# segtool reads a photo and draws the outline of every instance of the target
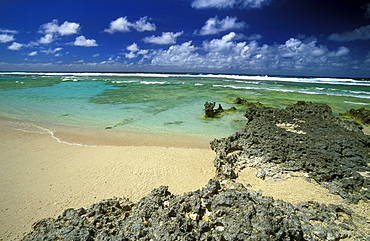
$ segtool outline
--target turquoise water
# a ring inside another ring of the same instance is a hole
[[[365,80],[325,78],[298,78],[255,76],[217,75],[128,74],[122,74],[72,73],[68,74],[52,73],[2,73],[0,77],[0,115],[30,121],[41,126],[61,126],[87,128],[111,131],[130,131],[169,134],[178,134],[211,138],[227,136],[240,129],[247,121],[244,115],[247,108],[233,103],[237,97],[245,99],[249,102],[260,102],[267,106],[284,108],[301,100],[318,102],[328,104],[336,115],[349,109],[362,107],[369,108],[370,104],[370,82]],[[225,110],[235,105],[237,109],[214,119],[204,118],[203,106],[206,101],[221,104]]]

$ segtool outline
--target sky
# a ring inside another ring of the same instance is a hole
[[[225,73],[271,75],[293,75],[347,77],[361,77],[370,78],[370,0],[358,0],[62,0],[0,0],[0,71],[48,71],[123,72],[170,72]]]

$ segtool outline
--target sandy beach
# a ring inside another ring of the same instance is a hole
[[[46,131],[38,133],[13,130],[4,125],[0,125],[0,147],[1,153],[0,162],[1,168],[0,179],[0,240],[19,240],[25,233],[29,231],[33,223],[43,218],[59,216],[64,209],[87,207],[104,199],[116,197],[127,197],[135,201],[146,195],[154,188],[164,185],[169,186],[169,190],[175,194],[180,194],[202,188],[214,174],[213,160],[216,155],[210,148],[206,140],[172,136],[162,136],[128,133],[124,138],[111,132],[92,133],[82,131],[73,137],[67,133],[75,130],[56,131],[52,133]],[[333,195],[317,184],[310,183],[302,179],[302,173],[293,174],[289,180],[274,182],[267,182],[255,177],[255,168],[246,168],[239,175],[238,181],[255,190],[262,190],[263,194],[294,203],[311,200],[323,203],[343,204],[340,197]],[[360,205],[350,205],[357,213],[370,215],[367,203],[360,202]],[[71,145],[71,143],[81,143],[81,141],[92,146]],[[112,145],[98,145],[107,143]],[[363,228],[368,228],[367,223]]]
[[[49,133],[38,134],[12,130],[0,126],[0,147],[1,153],[0,162],[1,168],[0,195],[0,240],[12,240],[21,238],[23,234],[29,230],[35,221],[48,217],[55,217],[67,208],[87,207],[104,199],[125,196],[134,201],[146,195],[154,188],[163,185],[169,186],[170,191],[177,194],[195,190],[205,185],[214,174],[213,164],[214,152],[201,146],[197,149],[183,148],[143,146],[102,146],[88,147],[64,144],[51,137]],[[160,138],[154,143],[164,146],[168,145],[168,141],[160,143]],[[181,144],[181,140],[173,141],[176,147]],[[182,145],[187,146],[187,140],[183,140]],[[145,141],[150,141],[150,135]],[[204,143],[205,147],[209,143]]]

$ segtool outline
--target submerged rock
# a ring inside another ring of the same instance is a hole
[[[370,124],[370,110],[368,110],[364,108],[361,108],[357,109],[351,109],[347,112],[343,113],[340,113],[341,116],[349,118],[359,122],[361,124],[369,126]]]
[[[262,107],[263,105],[262,103],[258,102],[249,102],[246,100],[242,98],[237,97],[233,102],[233,103],[242,105],[248,107]]]
[[[251,107],[245,114],[248,120],[247,126],[227,138],[216,139],[211,142],[212,149],[216,151],[217,155],[214,162],[218,179],[233,179],[237,177],[237,173],[241,166],[247,165],[262,168],[278,165],[283,171],[302,171],[308,173],[308,177],[314,180],[324,187],[350,201],[356,203],[361,199],[368,200],[370,196],[370,179],[368,173],[370,173],[370,137],[362,133],[360,124],[346,120],[342,120],[333,116],[330,107],[324,104],[305,102],[298,102],[297,104],[289,106],[285,109],[280,109],[265,107]]]
[[[223,188],[223,184],[216,180],[211,180],[204,188],[181,195],[175,195],[169,192],[167,187],[161,186],[134,204],[125,199],[117,198],[103,201],[86,209],[68,209],[55,219],[44,219],[34,224],[32,231],[22,239],[26,241],[33,240],[231,240],[338,240],[345,237],[364,237],[362,233],[356,231],[356,224],[347,221],[341,217],[350,219],[356,215],[341,206],[332,205],[328,206],[313,202],[301,203],[295,206],[289,203],[264,196],[257,192],[251,191],[240,185],[235,189]]]
[[[205,114],[206,117],[213,118],[218,114],[224,111],[220,103],[219,106],[217,109],[214,109],[214,108],[216,104],[216,102],[207,102],[204,104],[205,110],[204,108]]]

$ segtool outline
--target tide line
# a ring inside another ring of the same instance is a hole
[[[53,132],[50,130],[46,128],[44,128],[36,125],[34,125],[38,128],[45,131],[49,134],[50,134],[51,137],[59,142],[59,143],[73,146],[90,147],[100,147],[97,145],[87,145],[79,143],[73,143],[61,140],[61,139],[55,136],[54,132]]]

